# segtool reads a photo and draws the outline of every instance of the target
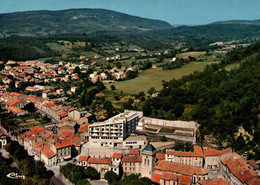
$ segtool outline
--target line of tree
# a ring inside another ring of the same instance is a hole
[[[118,175],[112,171],[107,171],[104,176],[104,177],[108,182],[111,185],[151,185],[152,183],[152,181],[148,178],[145,177],[139,178],[139,176],[134,174],[128,175],[130,176],[124,176],[121,180]]]
[[[24,148],[24,147],[20,145],[17,141],[13,141],[8,144],[5,148],[9,153],[12,158],[18,165],[21,172],[21,174],[25,176],[25,179],[21,181],[23,185],[41,185],[50,184],[52,176],[54,175],[53,171],[49,170],[47,170],[44,163],[40,161],[35,161],[33,156],[29,156],[27,152]]]
[[[76,185],[90,185],[89,181],[86,179],[88,178],[92,180],[95,180],[100,178],[100,175],[95,168],[91,167],[87,167],[87,168],[81,166],[77,166],[73,164],[69,163],[65,165],[60,167],[60,171],[64,176],[68,180]]]

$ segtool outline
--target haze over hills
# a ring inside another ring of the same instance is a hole
[[[249,25],[260,25],[260,19],[256,20],[234,20],[224,21],[220,21],[212,23],[213,24],[234,24]]]
[[[10,13],[0,14],[0,29],[1,37],[13,35],[24,36],[40,36],[60,34],[79,34],[92,32],[97,31],[112,31],[135,30],[140,30],[144,31],[151,30],[159,30],[170,29],[173,27],[168,23],[163,21],[150,19],[142,18],[121,13],[109,10],[101,9],[68,9],[70,10],[54,11],[28,11],[24,12]]]

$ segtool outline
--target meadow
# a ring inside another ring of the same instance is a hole
[[[184,65],[183,67],[177,69],[169,70],[164,70],[161,68],[150,69],[146,70],[139,74],[137,78],[130,80],[119,82],[112,84],[108,84],[107,86],[109,89],[111,85],[115,85],[116,89],[125,93],[135,94],[140,92],[142,91],[146,93],[152,87],[154,87],[158,91],[162,89],[162,81],[169,81],[174,78],[179,79],[184,76],[192,73],[196,71],[202,71],[206,66],[216,62],[192,62],[192,63]]]

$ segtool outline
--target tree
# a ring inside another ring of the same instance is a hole
[[[111,85],[110,88],[111,86],[111,90],[116,90],[116,89],[115,85]]]
[[[99,178],[99,174],[97,170],[94,168],[89,166],[89,167],[86,168],[84,172],[87,177],[93,179],[91,180],[95,179],[98,179]]]
[[[111,171],[107,171],[104,176],[104,177],[108,182],[109,184],[113,182],[118,180],[118,176],[115,172]]]
[[[150,88],[147,92],[150,96],[151,95],[155,93],[156,93],[156,91],[154,87]]]
[[[77,66],[75,67],[73,72],[79,75],[80,75],[81,72],[79,66]]]
[[[128,71],[126,74],[126,78],[127,80],[135,78],[138,76],[138,71]]]
[[[123,65],[119,62],[118,62],[115,64],[118,69],[120,69],[122,66]]]

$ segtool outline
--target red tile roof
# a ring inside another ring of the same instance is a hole
[[[218,150],[210,148],[204,147],[203,146],[203,151],[205,156],[219,156],[219,152],[220,153]]]
[[[178,151],[170,150],[166,150],[166,154],[169,155],[179,156],[186,157],[204,157],[202,150],[202,148],[198,146],[194,145],[194,152],[186,152]]]
[[[49,102],[47,103],[45,103],[44,106],[49,107],[49,108],[55,105],[53,104],[55,103]]]
[[[71,146],[71,141],[67,139],[60,141],[56,141],[55,143],[55,147],[58,149]]]
[[[61,111],[56,112],[60,117],[64,117],[68,115],[68,113],[63,110],[59,110]]]
[[[80,126],[79,132],[82,133],[88,132],[88,128],[89,124],[87,123],[83,124]]]
[[[156,153],[156,159],[161,160],[165,160],[165,154],[163,153]]]
[[[49,90],[46,90],[42,91],[42,93],[49,93],[51,91]]]
[[[172,181],[177,181],[178,177],[179,176],[170,172],[163,172],[161,176],[161,180],[162,179],[169,181],[171,180]]]
[[[138,163],[142,162],[142,160],[141,156],[123,156],[122,160],[122,164],[124,162],[128,162],[137,163],[138,161]]]
[[[230,157],[221,160],[222,164],[223,164],[230,170],[233,175],[243,183],[245,183],[251,185],[251,184],[254,185],[257,181],[257,184],[260,184],[260,178],[252,168],[252,167],[245,162],[240,158],[234,157]]]
[[[43,127],[36,126],[32,128],[29,130],[33,133],[32,134],[36,135],[40,134],[44,132],[52,133],[52,131]]]
[[[153,177],[152,182],[154,182],[160,184],[160,182],[161,174],[159,174],[155,173]]]
[[[111,164],[112,161],[111,158],[89,158],[88,161],[89,164]]]
[[[45,134],[41,136],[43,139],[47,139],[51,137],[56,138],[58,136],[55,134]]]
[[[122,158],[122,154],[120,153],[113,153],[113,154],[112,158],[121,159]]]
[[[8,106],[12,106],[22,101],[19,99],[15,99],[7,103]]]
[[[18,70],[31,69],[33,68],[31,67],[17,67],[17,71]]]
[[[192,177],[183,175],[182,174],[179,178],[179,184],[182,185],[190,185],[192,180]]]
[[[21,108],[11,106],[7,108],[16,114],[23,112],[23,110],[19,109]]]
[[[40,141],[33,144],[34,149],[35,148],[42,146],[47,145],[47,143],[43,141]]]
[[[56,154],[51,150],[49,145],[46,145],[42,151],[43,156],[44,155],[49,159],[55,156]]]
[[[229,185],[231,184],[224,179],[222,178],[216,178],[218,179],[214,179],[208,180],[199,181],[197,182],[201,185]]]
[[[175,173],[185,175],[191,176],[195,174],[196,175],[207,175],[208,173],[208,171],[206,169],[200,168],[193,166],[185,165],[168,161],[159,161],[156,167],[154,167],[158,170],[162,171],[166,171]]]
[[[130,155],[139,155],[139,149],[130,149],[129,152]]]
[[[78,161],[78,162],[87,161],[88,161],[89,157],[90,156],[79,156]]]
[[[76,110],[78,109],[74,108],[69,108],[68,111],[69,112]]]
[[[220,150],[220,155],[223,155],[227,153],[232,153],[232,149],[231,148],[227,148],[225,149],[221,151]]]
[[[65,139],[65,138],[69,137],[74,136],[74,133],[71,131],[60,131],[59,134],[61,137]]]

